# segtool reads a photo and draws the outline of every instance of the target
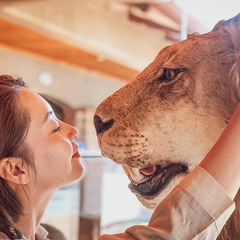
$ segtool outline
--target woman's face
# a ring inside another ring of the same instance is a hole
[[[34,157],[34,161],[36,168],[36,187],[39,190],[55,190],[81,178],[83,174],[83,168],[79,160],[80,156],[78,152],[78,146],[74,140],[76,136],[77,132],[75,128],[57,119],[50,105],[41,97],[37,94],[23,87],[21,95],[21,104],[29,111],[31,120],[30,129],[27,136],[26,141]]]

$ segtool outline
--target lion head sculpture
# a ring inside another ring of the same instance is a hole
[[[100,104],[95,112],[94,121],[100,148],[103,155],[122,165],[130,181],[129,188],[146,207],[153,209],[173,188],[183,178],[201,161],[213,145],[225,127],[240,100],[239,74],[240,70],[240,14],[235,17],[226,21],[221,21],[209,32],[205,34],[192,34],[185,40],[164,48],[150,65],[132,82],[120,89]],[[219,239],[240,239],[240,194],[237,194],[236,199],[237,208],[220,235]]]

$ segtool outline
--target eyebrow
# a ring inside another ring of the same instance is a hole
[[[46,122],[51,115],[53,115],[53,111],[49,111],[49,113],[48,111],[43,122],[44,124]]]

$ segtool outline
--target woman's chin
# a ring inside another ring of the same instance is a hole
[[[78,164],[75,165],[75,163],[73,166],[71,175],[72,181],[73,182],[81,180],[84,177],[85,173],[85,169],[83,165],[82,165],[80,161],[79,160]]]

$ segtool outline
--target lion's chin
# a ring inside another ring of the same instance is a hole
[[[172,190],[184,177],[187,173],[186,171],[184,175],[184,173],[176,176],[165,186],[166,187],[156,194],[151,196],[144,196],[135,192],[134,194],[135,194],[138,199],[146,208],[151,209],[155,209],[158,205]]]
[[[155,195],[159,195],[168,185],[177,175],[180,175],[187,172],[188,168],[186,164],[180,163],[171,163],[166,166],[162,167],[159,165],[154,166],[154,171],[150,174],[146,176],[146,174],[144,179],[145,180],[137,183],[133,181],[130,182],[129,187],[130,190],[137,195],[143,196],[144,198],[153,199]]]

